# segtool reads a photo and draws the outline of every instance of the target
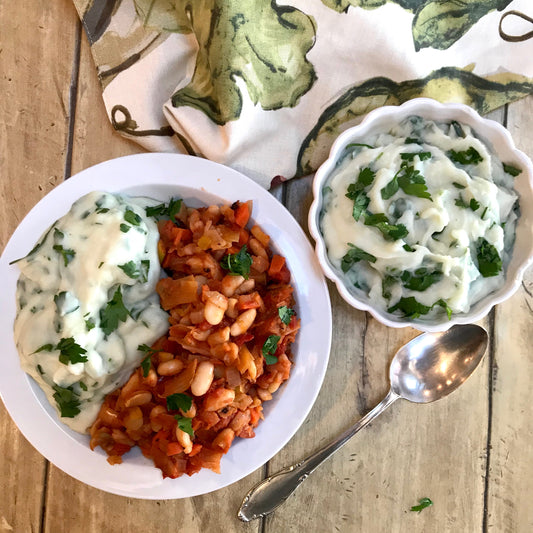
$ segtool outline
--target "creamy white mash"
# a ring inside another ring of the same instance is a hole
[[[85,432],[95,419],[105,395],[123,384],[144,357],[137,347],[142,344],[151,344],[168,329],[168,316],[160,307],[155,289],[160,273],[157,246],[159,237],[156,223],[146,216],[145,207],[157,203],[147,198],[133,198],[101,192],[93,192],[76,201],[68,213],[52,225],[29,255],[18,262],[21,272],[17,287],[17,313],[14,326],[15,340],[23,369],[36,380],[65,423],[75,431]]]
[[[417,117],[410,117],[386,133],[375,134],[360,144],[347,145],[345,154],[322,190],[324,199],[320,224],[331,263],[344,276],[347,286],[356,294],[364,293],[379,308],[399,316],[423,319],[468,312],[471,306],[502,285],[513,245],[518,209],[517,196],[513,188],[513,177],[521,170],[502,163],[486,144],[467,126],[456,123],[437,123]]]

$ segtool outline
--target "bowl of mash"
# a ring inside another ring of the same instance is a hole
[[[533,165],[527,156],[516,148],[508,131],[498,123],[481,117],[470,107],[460,104],[443,104],[424,98],[409,101],[399,107],[382,107],[368,114],[361,123],[341,134],[332,147],[329,157],[317,171],[313,185],[314,199],[309,212],[309,229],[316,242],[315,252],[326,276],[334,281],[342,297],[355,308],[370,312],[376,319],[391,327],[411,326],[423,331],[443,331],[455,324],[475,322],[486,315],[494,305],[510,297],[520,285],[524,270],[533,262]]]

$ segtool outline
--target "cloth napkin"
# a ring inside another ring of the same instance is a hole
[[[531,36],[532,0],[73,0],[87,33],[103,92],[103,96],[112,126],[126,136],[134,139],[149,151],[184,152],[207,158],[240,170],[266,188],[287,179],[312,173],[324,161],[335,138],[345,129],[358,123],[367,112],[382,105],[396,105],[420,95],[444,102],[463,102],[483,113],[533,93],[533,42],[526,39]]]

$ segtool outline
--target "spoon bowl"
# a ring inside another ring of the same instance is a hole
[[[416,403],[430,403],[446,396],[459,387],[472,373],[480,362],[488,344],[488,337],[484,329],[476,325],[454,326],[443,333],[424,334],[414,338],[397,352],[390,366],[390,374],[391,390],[400,397]]]
[[[269,514],[282,504],[313,471],[352,437],[398,399],[402,398],[417,403],[429,403],[447,396],[466,380],[480,363],[488,344],[488,333],[478,325],[456,325],[444,332],[423,334],[410,341],[397,352],[390,366],[390,377],[391,387],[386,397],[373,409],[337,438],[307,458],[270,476],[251,489],[245,497],[238,512],[239,519],[246,522]]]

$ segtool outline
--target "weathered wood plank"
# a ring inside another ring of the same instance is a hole
[[[533,337],[533,268],[527,271],[523,285],[511,300],[496,307],[494,377],[492,396],[492,415],[490,465],[488,484],[488,505],[487,530],[502,533],[533,531],[533,507],[531,503],[533,484],[531,469],[533,462],[533,424],[530,395],[533,381],[533,359],[532,355]],[[533,154],[533,117],[531,112],[533,108],[533,96],[509,106],[508,127],[518,148],[529,154]]]
[[[170,501],[144,501],[107,494],[77,481],[51,465],[46,500],[45,532],[69,531],[73,533],[100,533],[104,531],[135,533],[143,533],[147,530],[172,533],[177,531],[191,533],[205,533],[209,531],[226,531],[230,532],[257,531],[259,524],[248,526],[238,521],[236,514],[244,493],[261,478],[261,471],[252,474],[241,482],[207,495],[189,499]],[[82,40],[75,127],[74,132],[72,170],[75,173],[89,166],[108,159],[143,151],[135,144],[125,139],[113,130],[107,118],[88,45],[84,36]]]
[[[266,520],[266,531],[347,531],[390,531],[423,530],[456,531],[458,526],[464,531],[480,531],[483,523],[483,496],[487,438],[489,362],[487,358],[465,386],[445,400],[429,406],[420,406],[400,401],[322,467],[272,516]],[[392,329],[384,326],[370,316],[352,309],[340,299],[335,288],[329,284],[334,312],[333,325],[334,337],[329,366],[324,385],[312,412],[296,436],[268,466],[271,473],[300,459],[334,437],[380,401],[388,391],[388,365],[395,351],[418,332],[411,329]],[[303,226],[307,227],[307,213],[311,198],[309,183],[302,180],[288,184],[288,206]],[[424,495],[434,500],[434,506],[419,515],[408,510]],[[501,109],[490,117],[500,121],[504,115]],[[489,319],[482,322],[488,329]]]
[[[41,4],[23,0],[15,3],[7,2],[0,3],[0,15],[3,44],[0,51],[0,117],[0,251],[4,248],[10,236],[25,214],[48,192],[62,180],[67,133],[68,111],[68,88],[74,28],[63,26],[63,21],[76,14],[72,5],[68,0]],[[41,519],[41,507],[47,462],[26,440],[15,426],[4,407],[0,406],[0,530],[20,532],[39,531]],[[68,60],[58,62],[58,49]]]

